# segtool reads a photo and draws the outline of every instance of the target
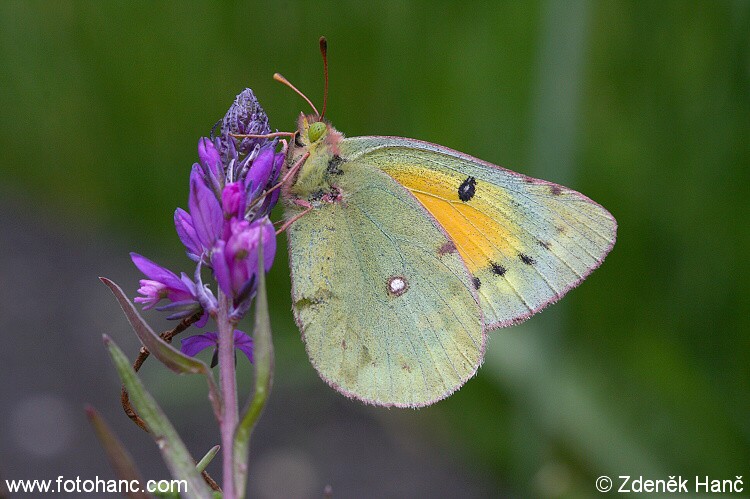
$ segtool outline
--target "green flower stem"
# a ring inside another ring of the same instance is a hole
[[[219,289],[218,296],[219,308],[216,320],[218,327],[218,362],[220,370],[220,386],[222,405],[220,424],[221,441],[223,461],[223,481],[222,486],[224,499],[234,499],[238,496],[235,490],[234,471],[233,440],[239,417],[238,412],[234,347],[234,333],[235,325],[229,318],[231,300]]]
[[[254,341],[254,361],[255,379],[254,394],[248,403],[237,428],[234,440],[235,487],[239,498],[244,498],[247,480],[249,445],[251,434],[262,412],[272,388],[274,362],[272,337],[265,282],[265,274],[262,265],[263,260],[262,247],[259,247],[259,263],[255,321],[253,337]]]

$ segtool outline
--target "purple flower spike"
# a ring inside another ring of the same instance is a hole
[[[222,209],[216,196],[212,190],[206,185],[201,175],[199,170],[194,168],[191,174],[190,181],[189,207],[192,220],[192,224],[203,251],[209,250],[220,236],[222,231],[223,223],[223,218]]]
[[[218,347],[218,334],[214,332],[208,332],[203,334],[197,335],[182,339],[181,344],[181,351],[186,355],[193,357],[205,349],[212,347],[215,349]],[[234,330],[234,340],[235,348],[243,352],[251,363],[253,362],[253,339],[240,330]],[[212,367],[216,364],[212,361]]]
[[[154,307],[160,300],[165,298],[172,302],[196,301],[191,288],[182,281],[176,274],[146,258],[136,253],[131,253],[131,259],[138,269],[145,274],[148,279],[144,279],[140,281],[141,288],[137,291],[143,296],[135,298],[134,302],[144,304],[144,310]]]
[[[265,135],[271,132],[266,115],[252,91],[247,89],[240,93],[220,123],[220,134],[198,140],[198,162],[192,166],[187,210],[179,208],[174,212],[175,228],[189,258],[197,263],[193,279],[182,273],[182,278],[140,255],[132,254],[133,261],[144,274],[135,301],[146,309],[155,308],[169,313],[169,319],[180,319],[202,311],[202,315],[196,324],[201,328],[210,317],[219,320],[238,321],[247,313],[255,296],[258,266],[258,248],[262,240],[264,248],[264,270],[269,270],[275,257],[276,245],[274,229],[267,216],[279,198],[280,190],[265,194],[278,180],[283,165],[284,153],[277,153],[279,139],[257,138],[237,138],[232,135]],[[204,283],[201,274],[203,266],[209,267],[220,290],[233,301],[226,317],[221,317],[214,283]],[[170,303],[159,305],[164,298]]]

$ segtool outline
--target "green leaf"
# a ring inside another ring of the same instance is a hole
[[[130,482],[145,483],[131,456],[122,443],[112,431],[107,423],[93,407],[87,406],[85,410],[87,417],[104,449],[110,463],[115,473],[118,478]],[[138,499],[149,498],[149,495],[143,492],[131,492],[127,493],[127,497]]]
[[[145,389],[126,356],[108,336],[103,335],[104,343],[114,363],[120,377],[130,396],[130,400],[140,416],[146,423],[159,448],[166,463],[173,477],[187,481],[187,497],[202,499],[208,499],[212,497],[212,493],[196,468],[195,462],[174,428],[154,399]]]
[[[110,288],[121,307],[136,334],[142,343],[149,351],[153,355],[170,369],[178,373],[193,373],[205,375],[209,388],[209,397],[212,403],[215,414],[220,414],[220,396],[211,372],[207,365],[198,359],[185,355],[157,335],[141,316],[133,304],[117,284],[106,278],[100,277],[101,281]]]
[[[220,445],[216,445],[209,450],[204,457],[200,460],[196,466],[196,468],[199,472],[203,472],[217,454],[220,449]]]
[[[254,332],[253,336],[254,346],[253,352],[255,373],[255,390],[242,415],[235,434],[233,449],[235,468],[234,472],[235,486],[239,498],[244,497],[247,480],[249,446],[251,434],[261,414],[271,390],[273,374],[273,349],[272,336],[265,283],[264,264],[262,242],[259,246],[258,259],[259,264]]]
[[[206,374],[210,369],[200,360],[185,355],[159,337],[143,319],[130,300],[116,283],[104,277],[100,277],[101,281],[108,286],[115,296],[132,327],[144,346],[157,358],[169,368],[178,373],[191,373]]]

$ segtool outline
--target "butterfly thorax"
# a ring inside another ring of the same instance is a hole
[[[343,138],[342,134],[326,122],[319,121],[316,116],[309,116],[301,115],[299,119],[298,132],[288,154],[287,165],[290,168],[308,154],[287,192],[290,197],[310,201],[329,193],[334,187],[335,180],[342,172],[340,168],[339,144]]]

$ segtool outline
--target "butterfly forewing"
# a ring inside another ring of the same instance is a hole
[[[364,169],[376,168],[386,173],[412,194],[447,233],[470,272],[472,283],[478,294],[486,328],[492,328],[522,321],[548,304],[557,300],[599,266],[614,244],[617,224],[607,210],[579,193],[558,185],[524,176],[443,147],[415,140],[393,137],[358,137],[344,140],[341,147],[342,155],[352,164]]]

